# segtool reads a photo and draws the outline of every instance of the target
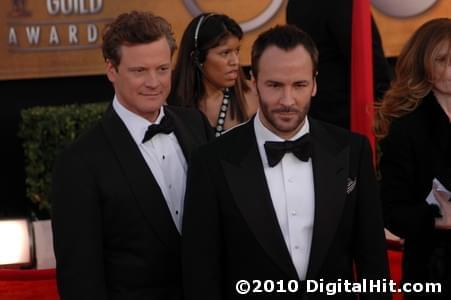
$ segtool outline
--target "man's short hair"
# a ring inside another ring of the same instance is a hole
[[[171,55],[176,51],[176,44],[171,25],[163,18],[148,12],[131,11],[131,12],[121,14],[111,23],[104,28],[102,50],[104,59],[110,61],[116,68],[120,63],[121,59],[120,46],[125,45],[133,45],[151,43],[159,40],[164,37],[168,42],[171,51]]]
[[[314,42],[308,34],[295,26],[291,25],[278,25],[260,34],[255,41],[252,47],[251,58],[251,67],[254,78],[257,78],[259,69],[258,68],[259,61],[263,53],[268,47],[273,46],[288,51],[293,49],[299,46],[303,46],[310,55],[313,65],[313,74],[315,75],[317,71],[318,60],[319,52]]]

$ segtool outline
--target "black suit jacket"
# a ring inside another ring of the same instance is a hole
[[[128,130],[114,110],[110,107],[100,122],[64,151],[55,167],[52,193],[54,245],[57,262],[57,276],[58,288],[62,299],[99,299],[181,299],[180,236],[173,221],[162,193],[157,183]],[[206,141],[211,135],[207,120],[197,111],[183,108],[165,107],[165,113],[173,119],[176,127],[175,133],[188,162],[193,149]]]
[[[430,280],[439,275],[434,273],[434,266],[428,262],[434,248],[443,242],[447,241],[448,249],[451,249],[451,232],[436,230],[434,226],[434,218],[438,216],[436,208],[427,204],[425,200],[432,188],[432,182],[435,177],[440,178],[445,186],[451,186],[451,181],[449,176],[451,171],[451,125],[448,118],[431,92],[423,101],[417,109],[409,114],[393,121],[388,135],[381,143],[382,156],[380,161],[381,181],[381,195],[384,206],[384,214],[386,225],[391,231],[405,239],[404,264],[403,275],[406,280],[423,281]],[[451,258],[448,254],[448,264],[451,265]],[[450,293],[451,286],[448,281],[448,293]]]
[[[283,238],[273,207],[255,137],[253,120],[232,130],[195,153],[189,171],[185,206],[182,243],[185,296],[187,300],[243,299],[247,297],[236,294],[234,286],[238,280],[295,280],[299,279]],[[371,153],[368,142],[362,137],[334,126],[310,119],[310,129],[313,146],[313,165],[315,200],[315,209],[313,235],[307,275],[307,279],[337,280],[338,278],[352,280],[354,261],[359,278],[388,278],[381,208],[371,161]],[[292,294],[248,294],[259,299],[301,299],[301,293]],[[358,180],[355,189],[347,195],[347,178]],[[328,299],[331,296],[307,294],[308,299]],[[360,299],[386,299],[381,295],[365,295]],[[338,294],[337,299],[355,299],[351,294]]]
[[[345,128],[350,128],[350,100],[351,56],[352,14],[352,0],[341,0],[337,1],[323,0],[289,0],[286,11],[286,19],[288,24],[294,24],[309,34],[315,42],[319,51],[319,60],[317,82],[319,88],[317,94],[313,97],[309,114],[313,117]],[[388,88],[391,76],[390,68],[384,54],[380,35],[373,19],[372,21],[373,69],[375,99],[381,99],[384,92]]]

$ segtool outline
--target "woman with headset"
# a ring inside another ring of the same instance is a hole
[[[173,76],[172,100],[171,104],[196,107],[205,114],[218,137],[226,130],[249,119],[257,111],[257,104],[256,95],[252,93],[245,80],[239,61],[240,42],[243,35],[242,30],[236,21],[223,14],[205,13],[196,17],[190,22],[183,35]]]

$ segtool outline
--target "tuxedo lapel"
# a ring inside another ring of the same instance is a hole
[[[163,242],[167,245],[169,249],[179,252],[179,234],[173,221],[163,195],[160,188],[137,146],[127,129],[119,117],[110,106],[102,120],[102,125],[119,163],[133,194],[145,217],[153,229]]]
[[[307,278],[315,278],[327,253],[328,249],[332,242],[337,228],[342,216],[346,198],[346,181],[349,170],[349,157],[350,151],[349,146],[344,147],[340,147],[333,137],[318,123],[310,118],[310,127],[312,146],[313,147],[312,160],[314,180],[315,202],[315,210],[312,240]]]
[[[267,186],[263,168],[256,141],[252,118],[250,121],[235,130],[241,130],[241,136],[237,139],[242,143],[232,150],[232,156],[230,160],[221,162],[227,182],[236,203],[239,209],[254,235],[262,247],[278,266],[291,278],[297,278],[297,274],[288,251],[275,214],[269,190]]]
[[[202,144],[202,140],[199,133],[189,132],[189,128],[187,127],[185,122],[172,110],[167,105],[164,108],[165,113],[172,119],[175,127],[174,133],[176,136],[180,146],[182,150],[186,160],[188,160],[192,152],[196,146]]]

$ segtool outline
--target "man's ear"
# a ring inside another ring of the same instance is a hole
[[[108,58],[106,61],[106,74],[108,78],[111,82],[115,82],[117,74],[117,68]]]
[[[313,86],[312,95],[311,95],[312,97],[316,95],[317,91],[317,82],[316,78],[317,78],[318,73],[317,71],[313,77],[313,82],[312,80]]]
[[[252,87],[256,92],[256,83],[257,85],[256,79],[251,69],[249,72],[250,78],[250,82],[252,86]]]

